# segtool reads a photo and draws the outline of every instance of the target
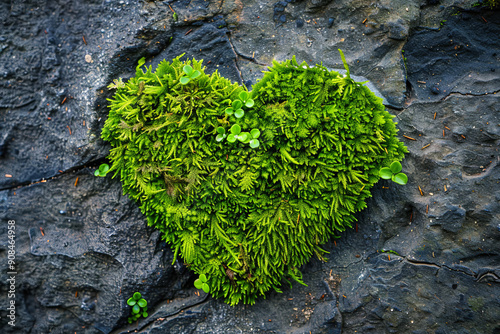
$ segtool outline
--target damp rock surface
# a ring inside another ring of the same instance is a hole
[[[499,11],[473,6],[473,1],[314,1],[310,0],[264,1],[126,1],[27,0],[0,3],[0,262],[0,328],[2,333],[147,333],[498,333],[500,329],[500,206],[500,88]],[[232,307],[193,288],[194,274],[180,262],[174,262],[170,248],[162,241],[160,233],[148,227],[137,206],[123,195],[118,179],[94,177],[94,170],[104,161],[110,147],[98,138],[107,114],[106,100],[112,93],[106,87],[114,78],[133,76],[138,59],[146,57],[148,66],[181,54],[203,60],[208,72],[217,71],[232,80],[251,87],[274,60],[290,59],[342,69],[338,48],[343,50],[353,74],[367,78],[384,97],[389,111],[395,115],[400,136],[410,151],[402,166],[410,181],[404,187],[381,179],[354,227],[327,244],[328,262],[312,259],[302,270],[307,286],[283,284],[283,293],[270,292],[253,306],[241,305]],[[5,316],[8,303],[8,220],[16,221],[16,325],[10,327]],[[137,290],[148,300],[149,316],[129,325],[126,320],[131,312],[125,301]]]

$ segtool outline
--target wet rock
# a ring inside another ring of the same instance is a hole
[[[396,22],[390,22],[387,24],[388,30],[388,37],[395,40],[399,40],[401,41],[406,39],[408,34],[408,28],[403,24],[405,23],[401,20],[397,20]]]

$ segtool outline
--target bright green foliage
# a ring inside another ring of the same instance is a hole
[[[177,58],[171,63],[163,61],[153,73],[151,67],[144,73],[140,61],[135,77],[124,83],[111,86],[117,90],[111,102],[111,110],[101,136],[112,144],[109,158],[113,163],[111,170],[122,179],[124,192],[138,202],[150,225],[160,229],[166,242],[172,246],[175,258],[181,256],[190,269],[200,274],[200,282],[207,285],[212,296],[221,297],[233,305],[241,301],[252,305],[258,296],[271,289],[279,291],[284,279],[303,283],[299,268],[315,254],[321,259],[325,252],[320,246],[355,222],[354,213],[366,207],[365,199],[371,196],[370,189],[380,179],[379,170],[392,162],[401,160],[407,148],[397,140],[395,124],[381,102],[368,88],[336,72],[330,72],[323,66],[309,67],[306,63],[298,64],[295,59],[275,64],[254,87],[251,93],[215,73],[207,76],[197,60],[182,62]],[[186,64],[201,74],[184,86],[180,81]],[[244,106],[253,108],[242,118],[237,120],[235,113]],[[139,94],[140,82],[144,82],[144,90]]]
[[[391,163],[390,167],[384,167],[380,169],[379,174],[381,178],[386,179],[392,179],[392,181],[401,185],[405,185],[407,183],[408,179],[407,175],[403,173],[401,173],[402,167],[401,163],[399,161],[395,161]]]
[[[107,164],[101,164],[97,170],[94,173],[95,176],[103,177],[107,176],[106,175],[110,169],[109,165]]]
[[[197,289],[202,289],[205,293],[209,293],[210,292],[210,288],[208,283],[207,282],[208,280],[205,274],[201,274],[197,280],[195,280],[194,285]]]
[[[132,307],[131,313],[132,313],[130,317],[128,318],[128,322],[131,323],[137,320],[142,316],[145,318],[148,316],[147,309],[147,302],[142,296],[139,292],[135,292],[132,297],[127,300],[127,304]]]

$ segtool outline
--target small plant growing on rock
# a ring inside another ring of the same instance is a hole
[[[110,159],[116,176],[120,176],[125,193],[138,202],[149,224],[159,229],[174,251],[174,262],[180,255],[189,268],[200,275],[195,284],[214,296],[223,298],[232,305],[242,302],[250,304],[271,289],[279,292],[283,282],[293,280],[304,285],[300,269],[314,254],[321,259],[326,251],[320,246],[350,226],[356,219],[354,214],[366,207],[365,200],[371,196],[370,190],[381,177],[380,170],[385,166],[402,160],[407,149],[397,138],[395,124],[379,98],[365,86],[352,80],[344,55],[340,53],[348,73],[343,75],[319,65],[311,67],[305,62],[299,64],[295,59],[274,63],[250,92],[215,73],[208,75],[197,60],[181,61],[179,57],[170,62],[162,61],[154,73],[152,67],[141,69],[146,60],[140,59],[135,76],[125,83],[109,85],[117,90],[110,102],[110,112],[101,136],[111,143]],[[186,85],[196,79],[196,89]],[[398,169],[394,180],[400,180]]]
[[[407,174],[401,173],[402,167],[401,163],[398,161],[393,161],[395,162],[391,163],[390,167],[384,167],[380,169],[379,174],[381,178],[386,179],[390,179],[394,182],[398,184],[403,185],[407,184],[408,180]]]
[[[94,175],[100,177],[105,177],[109,171],[110,169],[109,165],[107,164],[101,164],[97,170],[95,170]]]
[[[142,296],[139,292],[135,292],[132,297],[127,300],[127,304],[132,307],[131,314],[132,315],[128,318],[128,322],[131,323],[139,319],[141,316],[145,318],[148,316],[147,309],[147,302]]]

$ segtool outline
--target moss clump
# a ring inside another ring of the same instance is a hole
[[[255,104],[250,108],[243,106],[245,117],[237,118],[224,112],[246,90],[217,74],[206,75],[199,61],[181,62],[178,57],[171,63],[163,61],[154,72],[141,70],[144,61],[139,63],[135,77],[124,83],[119,80],[110,86],[117,89],[102,135],[113,146],[109,157],[112,162],[111,171],[120,176],[125,193],[138,202],[150,225],[162,230],[163,238],[172,246],[176,258],[180,255],[188,266],[197,273],[206,275],[211,293],[233,305],[241,301],[253,304],[257,296],[271,289],[279,290],[284,279],[292,279],[303,284],[299,268],[315,254],[321,258],[325,252],[320,246],[352,224],[354,213],[366,207],[365,199],[371,196],[370,189],[379,179],[380,168],[402,159],[406,148],[395,136],[397,131],[390,115],[376,96],[368,88],[346,76],[319,66],[310,68],[304,63],[299,65],[294,59],[274,65],[254,87],[251,96]],[[254,148],[242,142],[216,141],[221,126],[227,134],[235,123],[244,131],[260,130],[260,147]],[[185,74],[182,69],[187,63],[202,74],[184,85],[179,81]]]

